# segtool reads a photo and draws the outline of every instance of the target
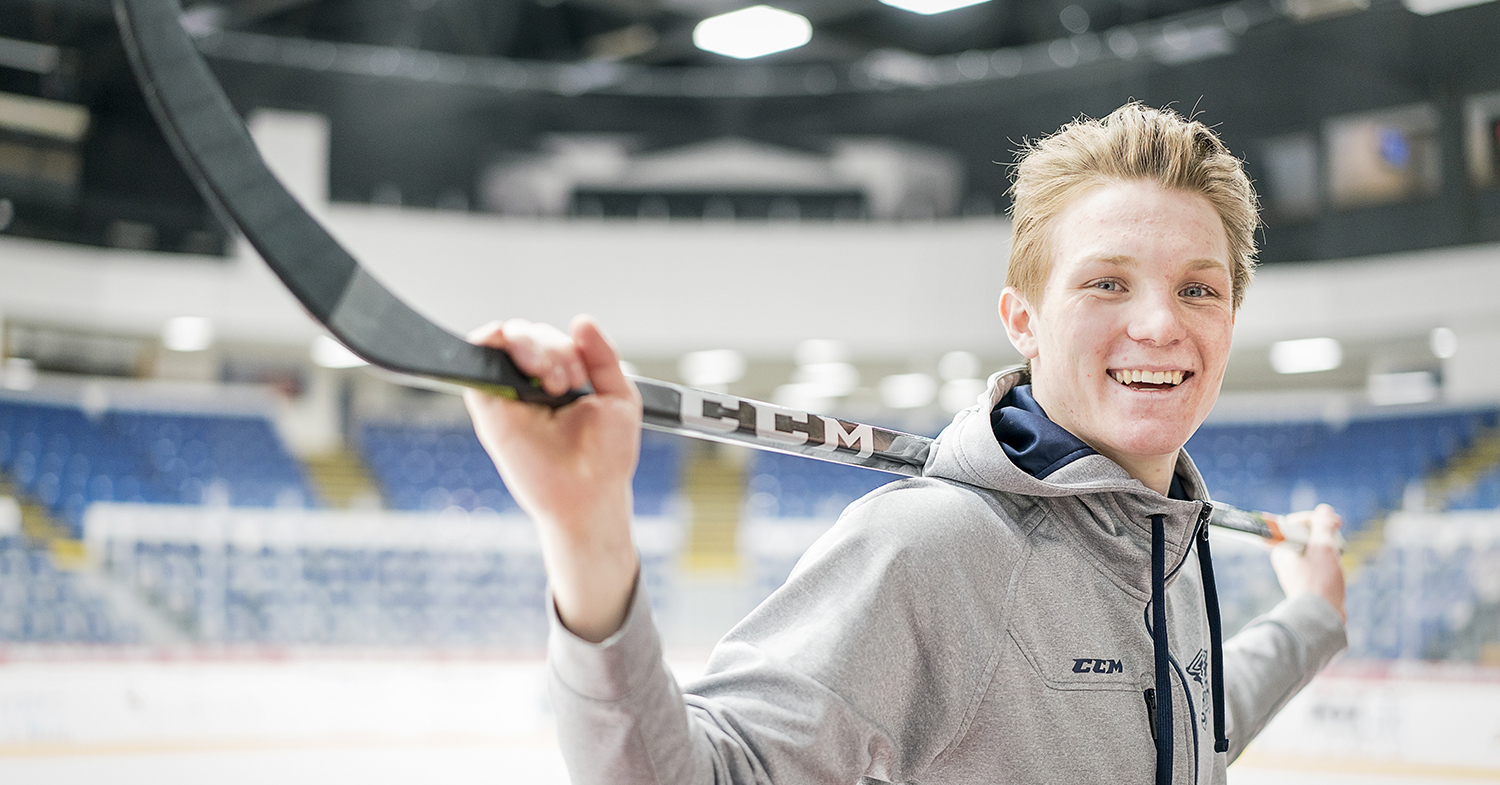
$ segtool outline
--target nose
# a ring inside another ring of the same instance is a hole
[[[1186,331],[1179,305],[1172,293],[1158,292],[1148,296],[1133,298],[1126,334],[1134,341],[1155,346],[1167,346],[1183,339]]]

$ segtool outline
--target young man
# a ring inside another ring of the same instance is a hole
[[[1315,539],[1304,553],[1275,555],[1287,600],[1221,646],[1208,552],[1206,490],[1182,446],[1207,415],[1219,393],[1236,311],[1253,267],[1255,197],[1239,163],[1203,125],[1132,103],[1101,121],[1077,121],[1027,151],[1015,174],[1015,244],[999,315],[1029,367],[995,377],[985,404],[959,414],[934,446],[924,478],[893,483],[856,502],[804,557],[786,584],[725,637],[713,653],[706,676],[682,693],[664,666],[630,539],[630,480],[637,452],[640,402],[595,323],[576,319],[570,335],[520,321],[486,327],[474,339],[507,350],[554,394],[590,381],[597,393],[555,411],[469,394],[476,430],[519,502],[537,521],[555,603],[550,652],[553,709],[575,783],[757,783],[954,782],[1223,783],[1227,766],[1279,708],[1344,647],[1342,574],[1332,540],[1339,520],[1327,506],[1310,514]]]

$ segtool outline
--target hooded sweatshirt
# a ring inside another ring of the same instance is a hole
[[[1288,598],[1222,645],[1223,673],[1216,674],[1197,542],[1207,520],[1206,491],[1185,451],[1178,456],[1172,498],[1160,496],[1049,420],[1028,394],[1019,371],[995,377],[984,405],[959,413],[933,446],[923,477],[892,483],[855,502],[797,564],[786,583],[725,636],[711,655],[705,676],[681,690],[666,667],[644,590],[638,585],[621,629],[598,645],[571,635],[551,611],[549,690],[563,753],[574,785],[799,783],[1225,783],[1225,769],[1283,705],[1346,645],[1343,621],[1325,600],[1309,593]],[[1227,751],[1214,751],[1213,680],[1223,679]],[[1169,731],[1155,726],[1155,690],[1170,684]],[[1157,544],[1161,609],[1153,602],[1152,541]],[[1154,635],[1153,618],[1164,619],[1167,635]],[[1162,757],[1163,736],[1176,746]]]

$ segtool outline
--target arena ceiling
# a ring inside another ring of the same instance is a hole
[[[1180,108],[1217,127],[1271,197],[1268,144],[1291,137],[1322,138],[1329,118],[1423,103],[1432,107],[1441,155],[1441,187],[1406,202],[1339,210],[1322,200],[1301,214],[1267,213],[1263,259],[1274,262],[1347,257],[1500,240],[1500,189],[1472,187],[1466,175],[1464,125],[1473,97],[1500,92],[1500,59],[1493,54],[1500,2],[1421,17],[1396,0],[996,0],[926,17],[870,0],[786,0],[779,4],[812,20],[813,36],[807,46],[745,62],[703,52],[690,42],[695,22],[744,3],[739,0],[225,0],[188,4],[186,20],[236,105],[316,111],[331,120],[330,192],[335,201],[373,201],[394,190],[406,205],[441,206],[455,192],[470,209],[483,209],[479,178],[494,163],[532,154],[552,135],[625,135],[639,151],[665,150],[713,139],[749,139],[797,150],[826,152],[837,137],[872,136],[908,141],[951,154],[964,170],[964,202],[1005,207],[1006,162],[1020,140],[1048,132],[1081,113],[1099,116],[1129,99]],[[156,223],[163,248],[197,249],[214,223],[175,164],[145,109],[120,49],[107,0],[0,0],[0,40],[48,46],[57,61],[51,68],[16,67],[0,45],[0,92],[35,96],[87,106],[93,122],[80,147],[81,183],[66,199],[18,204],[10,232],[110,245],[106,228],[120,221]]]

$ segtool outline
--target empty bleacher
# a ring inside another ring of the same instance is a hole
[[[1397,514],[1388,526],[1386,545],[1349,581],[1347,602],[1350,624],[1350,656],[1381,659],[1395,658],[1500,662],[1500,630],[1493,625],[1500,609],[1500,516],[1494,511],[1438,514],[1427,513]]]
[[[125,501],[174,504],[219,504],[241,506],[303,506],[314,502],[314,496],[298,463],[284,448],[267,418],[247,415],[216,415],[107,410],[90,416],[77,406],[34,401],[0,399],[0,466],[26,494],[39,501],[77,536],[87,506],[98,501]]]
[[[1284,513],[1309,502],[1330,503],[1344,518],[1346,536],[1358,533],[1372,520],[1401,505],[1407,486],[1438,470],[1485,429],[1496,426],[1496,412],[1484,411],[1430,413],[1357,419],[1341,425],[1322,422],[1205,424],[1186,445],[1203,475],[1213,497],[1241,507]]]
[[[55,568],[47,550],[27,546],[21,534],[19,507],[13,498],[0,497],[0,643],[56,643],[79,644],[126,643],[139,641],[140,631],[114,614],[103,599],[83,586],[77,575]]]
[[[361,430],[360,450],[391,509],[436,512],[454,507],[468,511],[484,509],[500,513],[516,512],[518,508],[469,424],[446,427],[392,423],[368,423]],[[682,438],[648,431],[643,432],[639,465],[633,482],[636,515],[657,516],[669,514],[678,494],[683,452]]]
[[[545,576],[534,528],[524,517],[491,514],[225,508],[211,511],[159,505],[99,504],[89,510],[86,539],[107,574],[136,591],[196,642],[259,645],[383,645],[537,649],[545,639]],[[646,587],[658,607],[671,600],[671,566],[679,546],[680,528],[666,519],[638,519],[635,532]]]

